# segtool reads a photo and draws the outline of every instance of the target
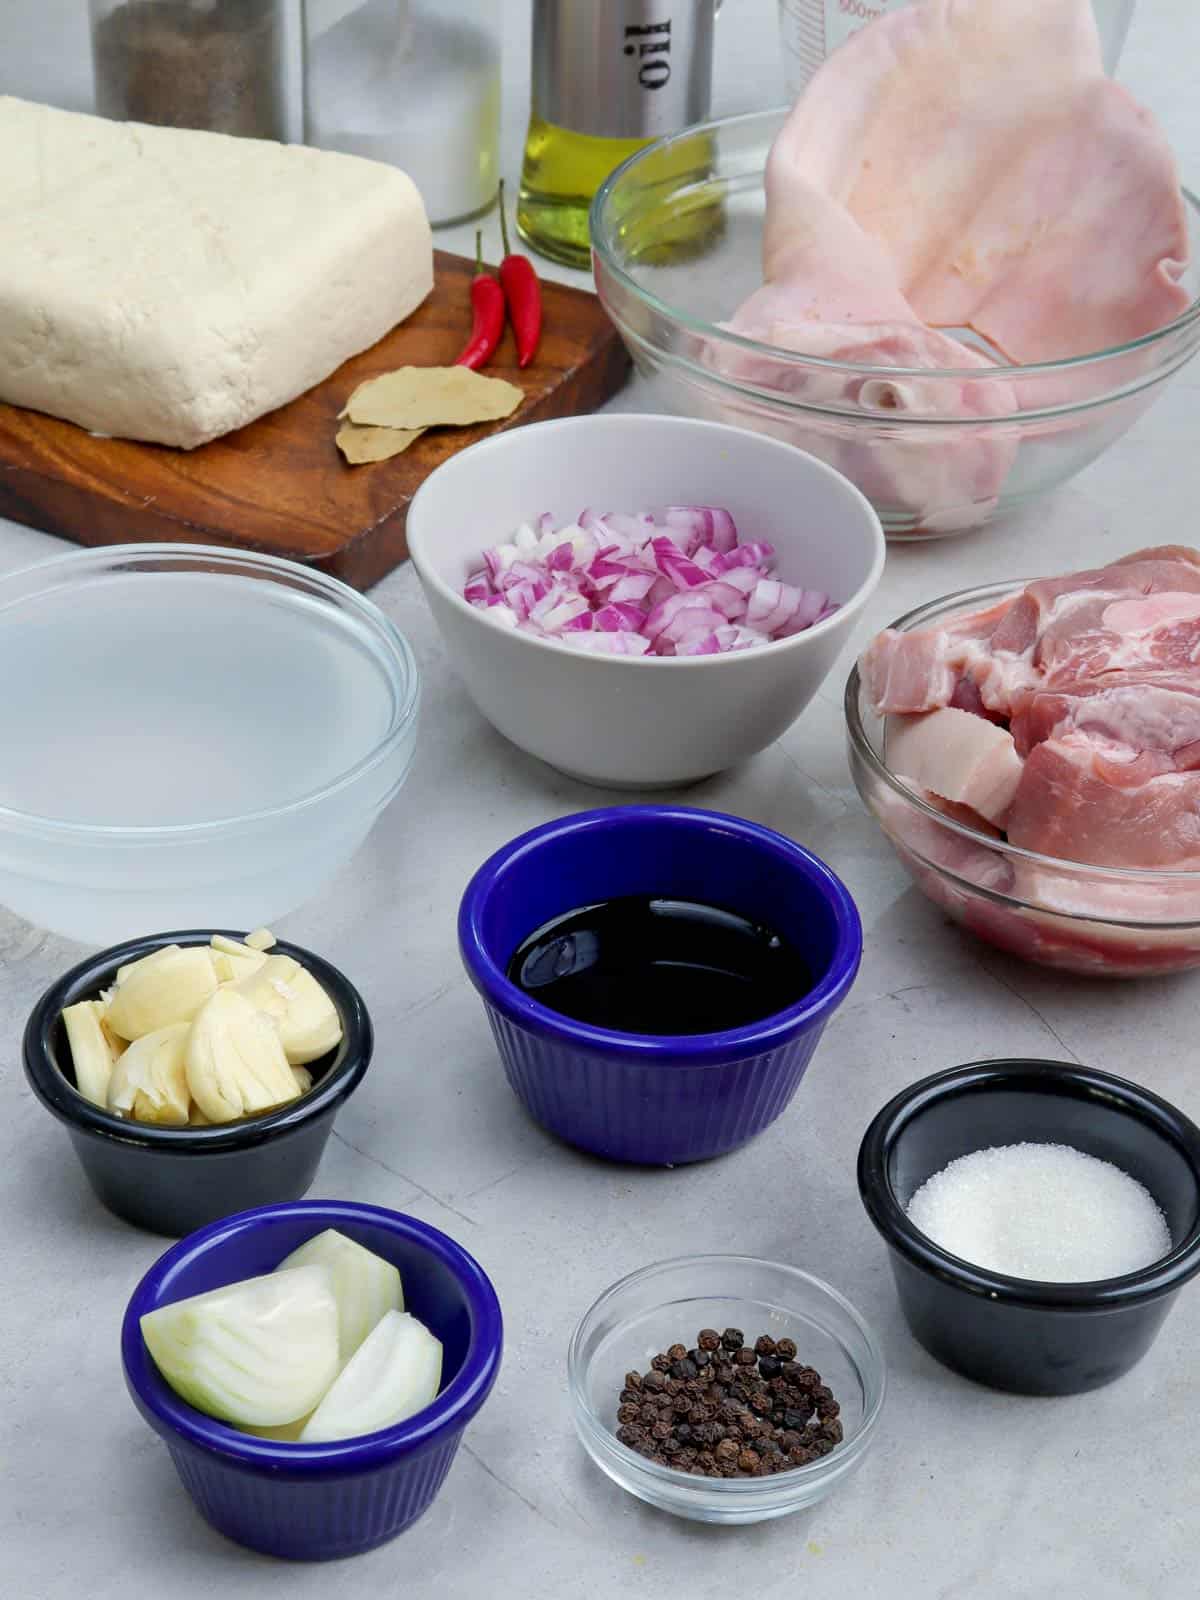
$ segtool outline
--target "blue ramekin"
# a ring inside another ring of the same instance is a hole
[[[672,1165],[710,1158],[735,1149],[770,1125],[787,1108],[831,1015],[847,996],[858,970],[863,939],[859,914],[847,889],[829,867],[798,844],[769,828],[725,814],[684,807],[653,805],[609,808],[567,816],[523,834],[492,855],[471,878],[459,910],[459,940],[464,966],[483,1000],[510,1085],[532,1117],[559,1137],[594,1154],[629,1163]],[[786,1009],[738,1030],[694,1035],[641,1035],[597,1028],[557,1013],[521,992],[504,974],[514,951],[530,932],[558,915],[609,898],[634,893],[712,903],[768,924],[796,945],[818,978],[814,988]]]
[[[484,1403],[498,1374],[502,1350],[502,1317],[493,1286],[475,1260],[449,1237],[421,1221],[378,1207],[350,1202],[316,1200],[277,1204],[236,1214],[186,1237],[160,1257],[134,1290],[122,1326],[122,1358],[127,1388],[144,1419],[165,1440],[180,1478],[207,1522],[230,1539],[267,1555],[298,1560],[326,1560],[357,1554],[387,1542],[412,1524],[431,1505],[451,1465],[465,1428]],[[139,1318],[153,1308],[268,1271],[299,1245],[326,1228],[335,1228],[399,1266],[407,1308],[430,1327],[444,1346],[443,1387],[434,1403],[402,1424],[360,1438],[323,1444],[282,1444],[248,1435],[200,1413],[177,1396],[156,1369],[142,1338]]]

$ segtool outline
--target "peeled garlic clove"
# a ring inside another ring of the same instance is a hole
[[[308,1093],[312,1089],[313,1081],[311,1073],[303,1066],[293,1066],[292,1071],[301,1095]]]
[[[106,1015],[107,1024],[123,1039],[135,1040],[170,1024],[191,1021],[218,985],[210,949],[203,947],[182,947],[171,944],[130,966],[123,981],[119,982],[113,992]]]
[[[191,1097],[213,1123],[223,1123],[278,1107],[298,1097],[300,1092],[272,1021],[255,1008],[238,987],[218,988],[199,1011],[192,1026],[186,1049],[186,1078]]]
[[[190,1100],[185,1068],[185,1055],[190,1024],[183,1022],[172,1024],[144,1035],[129,1046],[116,1062],[108,1086],[108,1107],[142,1122],[173,1126],[187,1125]]]
[[[246,943],[249,947],[261,951],[270,950],[277,942],[276,937],[269,929],[260,927],[246,936]]]
[[[98,1001],[82,1001],[63,1009],[62,1019],[66,1032],[78,1091],[91,1102],[103,1108],[107,1105],[108,1089],[114,1066],[119,1054],[114,1036],[106,1031],[104,1020],[105,1007]]]
[[[321,1442],[356,1437],[395,1425],[432,1403],[440,1387],[443,1352],[440,1342],[417,1319],[407,1313],[391,1310],[382,1318],[332,1384],[301,1433],[300,1443]]]
[[[400,1273],[393,1264],[334,1229],[328,1229],[316,1235],[285,1258],[276,1271],[304,1265],[322,1265],[329,1270],[339,1314],[339,1343],[341,1361],[347,1362],[388,1311],[403,1311],[404,1304]]]
[[[336,1376],[339,1364],[337,1307],[328,1270],[317,1265],[249,1279],[159,1308],[141,1317],[140,1327],[148,1349],[161,1374],[181,1398],[205,1413],[242,1427],[276,1427],[297,1421],[313,1410]]]
[[[259,967],[236,985],[236,991],[243,996],[258,1010],[274,1018],[282,1018],[292,1001],[291,985],[303,970],[295,959],[286,955],[266,956]]]
[[[230,952],[214,950],[212,956],[213,964],[219,982],[237,982],[250,976],[260,968],[266,958],[261,952],[247,951],[245,956]]]
[[[289,1004],[278,1020],[280,1038],[289,1061],[295,1066],[320,1059],[339,1044],[343,1036],[340,1015],[326,991],[306,969],[301,968],[288,985],[290,992]]]

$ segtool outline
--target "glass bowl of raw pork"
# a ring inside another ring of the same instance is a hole
[[[1101,569],[1027,583],[1001,583],[958,592],[911,611],[875,637],[848,678],[845,701],[850,766],[857,789],[919,888],[957,923],[995,947],[1043,965],[1104,978],[1170,974],[1200,965],[1200,598],[1200,552],[1168,547],[1130,555]]]
[[[900,275],[854,216],[807,179],[836,183],[843,171],[820,143],[824,126],[850,141],[843,93],[808,137],[808,167],[792,151],[798,107],[711,122],[649,146],[611,174],[593,204],[591,231],[597,292],[662,409],[729,422],[787,440],[839,469],[868,497],[892,539],[936,538],[976,528],[1064,483],[1098,457],[1142,415],[1200,343],[1200,271],[1186,239],[1200,240],[1200,200],[1180,188],[1166,143],[1126,95],[1105,80],[1079,118],[1095,138],[1080,154],[1090,178],[1069,196],[1031,168],[977,216],[962,173],[934,169],[968,221],[931,240],[904,232],[916,195],[867,194],[860,208],[900,235],[892,252],[907,257]],[[881,24],[872,24],[834,55],[805,92],[823,107],[825,78]],[[859,159],[883,164],[882,135],[855,130],[874,152]],[[1035,192],[1046,212],[1022,210],[1021,194]],[[1010,214],[1020,240],[1014,251],[1004,240]],[[1114,187],[1113,171],[1137,176]]]

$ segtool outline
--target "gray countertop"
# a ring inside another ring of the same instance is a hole
[[[1183,1294],[1150,1357],[1115,1387],[1059,1402],[1006,1397],[960,1382],[919,1350],[902,1324],[882,1249],[856,1198],[853,1158],[866,1121],[891,1094],[920,1074],[970,1058],[1005,1052],[1074,1059],[1133,1076],[1200,1117],[1194,1035],[1200,975],[1123,985],[1075,980],[1020,965],[962,937],[911,886],[852,791],[843,754],[838,673],[785,739],[744,768],[687,791],[688,802],[739,812],[788,831],[827,859],[854,891],[867,929],[866,957],[854,994],[832,1023],[790,1111],[753,1145],[715,1164],[659,1173],[608,1166],[558,1146],[525,1119],[506,1086],[481,1012],[454,952],[454,909],[469,873],[497,844],[545,818],[610,800],[512,750],[480,720],[448,666],[411,571],[398,571],[373,594],[414,644],[426,685],[417,764],[410,781],[357,858],[323,897],[280,923],[280,933],[325,951],[359,982],[377,1023],[378,1054],[363,1087],[343,1112],[313,1193],[402,1208],[450,1232],[479,1258],[499,1290],[508,1327],[505,1368],[432,1511],[396,1544],[325,1568],[286,1568],[228,1545],[201,1522],[123,1391],[116,1339],[130,1289],[164,1245],[99,1211],[61,1133],[26,1091],[17,1059],[21,1026],[38,993],[83,952],[0,911],[0,1059],[9,1113],[0,1127],[3,1293],[0,1303],[0,1593],[8,1600],[125,1600],[132,1594],[373,1600],[379,1594],[449,1597],[770,1597],[1021,1600],[1182,1600],[1196,1594],[1200,1287]],[[676,1521],[629,1498],[591,1466],[574,1439],[565,1390],[565,1348],[576,1319],[606,1284],[647,1261],[694,1250],[746,1252],[795,1262],[838,1285],[882,1333],[892,1384],[880,1435],[858,1476],[817,1509],[755,1528],[719,1529]],[[1121,444],[1061,493],[1008,524],[942,544],[895,549],[859,637],[926,597],[987,580],[1096,562],[1144,544],[1195,540],[1197,367],[1189,367]],[[1195,89],[1200,13],[1191,0],[1153,0],[1137,15],[1121,75],[1165,120],[1186,175],[1200,174],[1200,118]],[[61,0],[5,0],[0,26],[0,88],[83,103],[87,76],[78,5]],[[779,98],[774,8],[764,0],[727,0],[718,45],[718,110],[743,109]],[[505,170],[515,179],[525,99],[526,5],[505,3],[511,16]],[[0,522],[0,570],[62,549],[56,539]],[[637,409],[636,382],[615,403]]]

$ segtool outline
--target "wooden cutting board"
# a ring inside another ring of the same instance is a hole
[[[628,372],[628,355],[594,293],[544,282],[544,328],[538,355],[527,370],[519,372],[510,329],[486,371],[522,386],[528,397],[511,418],[492,424],[431,431],[391,461],[355,467],[346,466],[334,444],[337,415],[359,381],[404,365],[452,364],[467,339],[471,320],[469,289],[475,263],[460,256],[436,251],[434,292],[410,318],[368,351],[344,364],[331,378],[292,403],[231,434],[193,451],[93,436],[71,423],[0,403],[0,515],[89,545],[169,541],[234,546],[311,563],[362,589],[374,583],[404,559],[407,506],[424,477],[451,454],[500,429],[596,409],[622,385]]]

